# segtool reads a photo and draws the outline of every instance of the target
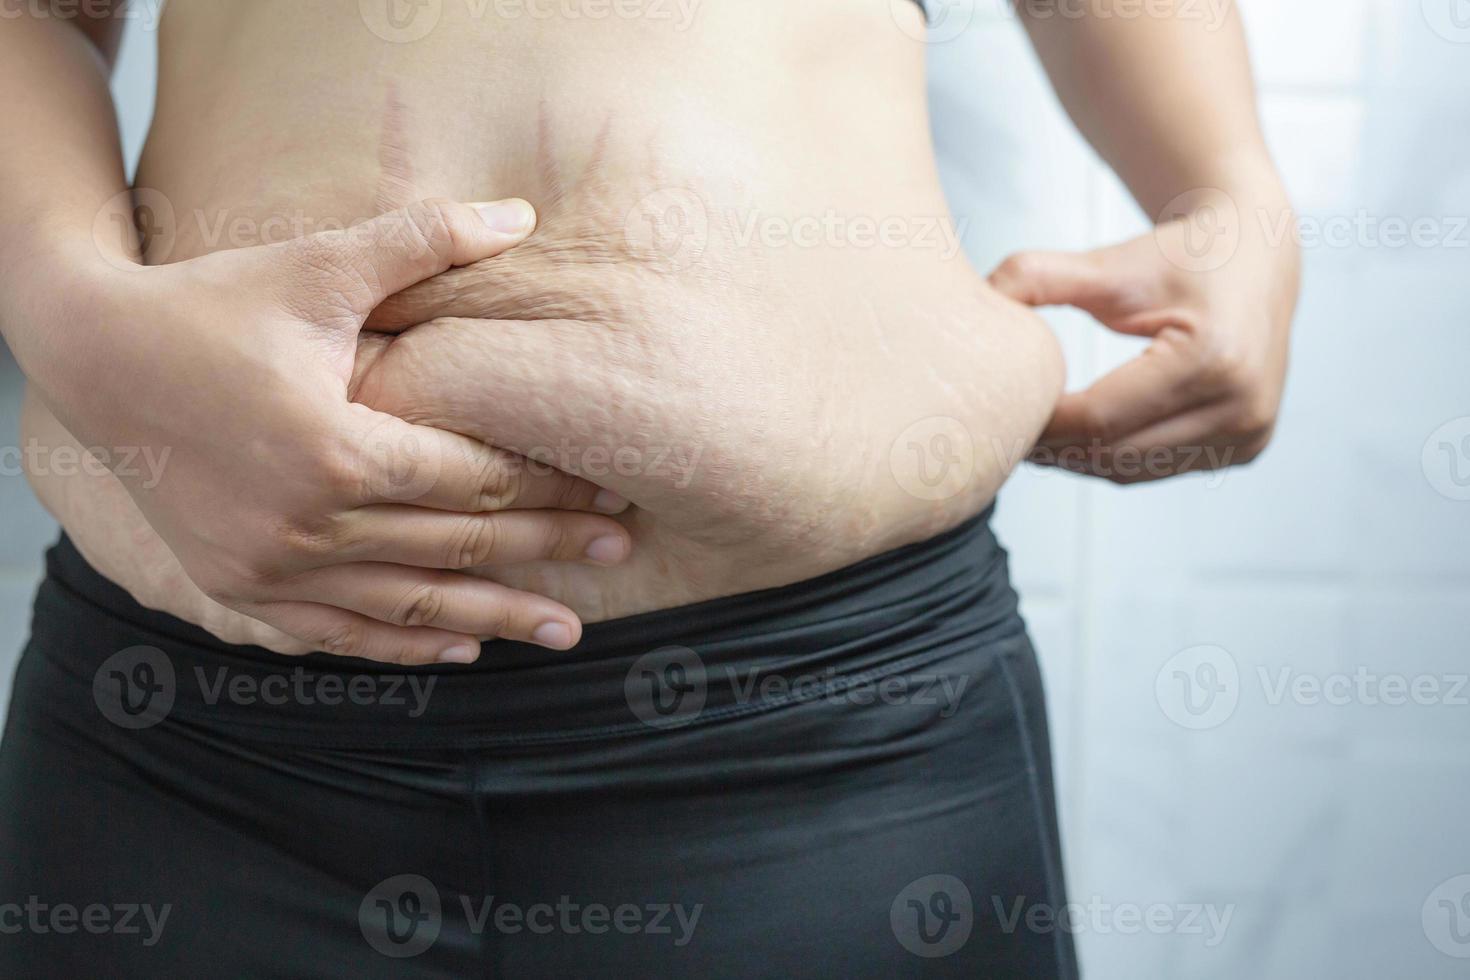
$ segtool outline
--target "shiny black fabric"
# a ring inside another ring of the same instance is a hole
[[[89,568],[65,538],[50,554],[0,751],[0,977],[620,977],[1069,978],[1077,976],[1070,935],[1038,924],[1064,903],[1041,682],[999,548],[983,516],[940,537],[802,584],[590,626],[580,647],[566,655],[509,643],[489,643],[477,666],[397,669],[318,655],[296,659],[221,644],[188,624],[143,609]]]

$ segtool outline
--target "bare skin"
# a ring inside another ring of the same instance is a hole
[[[550,464],[524,470],[540,479],[560,472],[615,491],[635,506],[619,519],[631,536],[631,555],[618,567],[540,560],[475,568],[476,575],[559,602],[587,622],[797,581],[944,530],[983,508],[1045,429],[1058,444],[1092,431],[1088,397],[1058,406],[1063,371],[1055,341],[1026,304],[1080,301],[1033,257],[1010,263],[987,282],[934,229],[953,228],[935,173],[926,122],[918,10],[834,0],[805,4],[705,3],[690,21],[511,16],[450,2],[426,37],[396,44],[345,4],[171,2],[163,27],[159,108],[137,180],[172,208],[173,220],[147,241],[150,263],[170,263],[353,223],[427,197],[469,201],[524,197],[536,207],[540,225],[526,244],[415,284],[377,308],[359,342],[348,394],[370,409]],[[36,485],[92,561],[144,600],[229,637],[295,653],[300,642],[222,607],[191,585],[123,486],[106,475]],[[1251,410],[1272,414],[1285,352],[1274,340],[1242,345],[1266,364],[1246,378],[1221,376],[1211,404],[1250,395]],[[1226,174],[1180,167],[1139,181],[1141,200],[1199,179],[1245,175],[1235,189],[1274,203],[1273,170],[1254,159]],[[1198,316],[1194,344],[1173,343],[1182,383],[1210,367],[1225,330]],[[39,397],[28,406],[28,425],[55,443],[69,437]],[[1179,298],[1135,260],[1119,271],[1157,284],[1140,315]],[[1174,411],[1138,386],[1121,400],[1151,405],[1134,432]]]
[[[821,15],[768,6],[711,5],[687,32],[638,21],[558,25],[527,21],[446,23],[424,42],[389,46],[358,23],[306,24],[315,14],[181,2],[166,14],[158,116],[136,181],[172,203],[178,233],[153,238],[156,263],[256,241],[229,238],[229,227],[265,228],[271,218],[303,216],[308,227],[349,223],[422,197],[486,200],[515,195],[536,204],[540,223],[528,244],[410,291],[380,311],[369,326],[407,329],[396,337],[364,335],[353,397],[383,412],[541,458],[631,499],[632,557],[615,569],[547,562],[478,569],[489,578],[546,595],[591,621],[799,580],[945,529],[984,507],[1042,429],[1060,388],[1060,358],[1040,319],[994,292],[960,256],[933,248],[820,241],[811,248],[785,244],[754,223],[833,214],[846,221],[896,219],[907,235],[949,219],[930,158],[922,102],[922,53],[878,10],[846,15],[856,50],[836,61],[768,51],[760,78],[747,77],[728,51],[764,49],[776,27],[815,34]],[[893,472],[890,450],[908,427],[932,417],[957,419],[979,449],[970,477],[939,501],[916,498]],[[864,111],[863,126],[836,110],[822,123],[776,115],[790,93],[817,90]],[[305,63],[259,56],[304,31],[338,39]],[[680,256],[667,205],[701,211],[689,254]],[[630,77],[619,50],[645,50],[648,71]],[[433,71],[436,62],[497,65],[488,73]],[[605,92],[596,84],[617,70],[623,81]],[[262,132],[258,105],[272,105],[271,125]]]

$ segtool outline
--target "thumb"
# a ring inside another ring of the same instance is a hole
[[[308,280],[328,277],[331,290],[361,320],[387,297],[449,269],[498,255],[524,241],[536,225],[536,210],[525,200],[513,199],[487,203],[467,204],[432,198],[377,217],[344,230],[326,232],[298,239],[286,245]]]

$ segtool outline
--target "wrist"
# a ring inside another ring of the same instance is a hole
[[[110,360],[103,327],[117,318],[107,312],[117,307],[119,288],[130,276],[108,262],[89,240],[74,244],[34,248],[10,268],[13,286],[7,290],[0,311],[0,328],[24,376],[46,403],[55,407],[67,404],[91,387],[92,370]]]
[[[1252,219],[1252,224],[1258,224],[1257,217],[1263,213],[1281,214],[1290,210],[1290,203],[1279,174],[1267,151],[1262,146],[1215,154],[1193,166],[1176,170],[1170,179],[1150,188],[1143,188],[1138,201],[1156,225],[1175,220],[1199,206],[1210,204],[1231,206]]]
[[[1277,271],[1288,272],[1294,278],[1300,250],[1294,210],[1278,173],[1267,155],[1262,152],[1219,162],[1209,169],[1192,173],[1190,180],[1191,188],[1179,193],[1152,215],[1156,228],[1175,223],[1192,226],[1202,233],[1229,234],[1231,254],[1243,253],[1257,257]]]

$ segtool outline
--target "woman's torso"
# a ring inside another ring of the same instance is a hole
[[[463,312],[546,334],[544,350],[492,325],[458,325],[458,340],[495,350],[497,369],[474,384],[436,384],[433,332],[408,330],[369,372],[375,407],[453,426],[580,473],[631,498],[635,556],[618,570],[540,565],[485,573],[562,599],[591,621],[801,580],[944,530],[984,507],[1046,420],[1060,385],[1060,357],[1040,320],[990,291],[961,254],[931,159],[917,6],[881,0],[423,0],[341,2],[171,0],[162,26],[158,110],[136,181],[172,207],[171,233],[152,242],[151,261],[171,261],[350,224],[425,196],[474,201],[520,196],[536,204],[541,222],[531,242],[471,272],[424,287],[393,306],[391,318],[408,324],[437,314],[463,289]]]

